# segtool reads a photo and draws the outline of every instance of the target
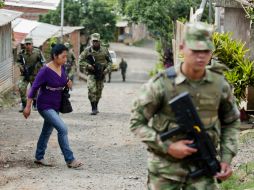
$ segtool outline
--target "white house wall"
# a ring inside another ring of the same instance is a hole
[[[0,71],[0,92],[2,92],[9,89],[13,86],[13,67],[12,63],[13,61],[12,50],[12,46],[11,41],[12,43],[11,34],[12,34],[11,29],[11,23],[10,23],[0,27]]]

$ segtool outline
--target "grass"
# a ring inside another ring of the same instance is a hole
[[[10,90],[8,91],[0,94],[0,108],[7,107],[11,107],[18,103],[18,99],[20,98],[16,95],[15,94],[13,91],[14,90]]]
[[[236,169],[231,177],[226,181],[221,184],[221,190],[254,190],[254,161],[253,161],[246,163],[242,164]],[[245,130],[247,131],[243,131],[240,136],[240,143],[243,144],[249,142],[254,142],[254,131],[252,130]]]

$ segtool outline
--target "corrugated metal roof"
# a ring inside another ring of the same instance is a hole
[[[60,2],[60,0],[5,0],[5,5],[20,7],[38,8],[41,9],[52,10],[56,10],[56,9]]]
[[[18,44],[23,42],[25,37],[32,37],[33,39],[33,44],[36,48],[44,44],[43,43],[52,37],[60,37],[61,35],[61,27],[59,26],[49,24],[35,21],[33,21],[21,18],[16,18],[12,23],[13,28],[14,32],[14,36],[17,36],[17,40],[15,37],[15,43]],[[82,29],[85,27],[74,27],[66,26],[64,27],[63,28],[63,35],[68,34],[73,32],[73,31]]]
[[[39,46],[43,45],[43,43],[53,36],[55,36],[53,35],[59,31],[59,26],[52,25],[44,23],[40,23],[40,25],[39,25],[26,36],[34,38],[33,39],[33,44],[35,47],[39,47]]]
[[[76,30],[80,30],[84,28],[85,27],[76,27],[64,26],[63,29],[63,35],[69,34]],[[61,27],[59,27],[59,31],[53,36],[57,37],[60,37],[61,35]]]
[[[0,9],[0,26],[1,26],[5,25],[13,20],[23,14],[22,12],[13,11],[4,9]]]
[[[40,23],[36,21],[29,20],[20,18],[19,18],[17,19],[16,19],[18,23],[15,27],[13,27],[14,32],[27,33],[29,33],[35,28],[39,25],[40,25]]]

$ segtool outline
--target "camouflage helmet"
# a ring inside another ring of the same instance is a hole
[[[214,50],[214,46],[212,40],[212,35],[214,30],[213,26],[202,22],[195,22],[191,23],[187,23],[185,27],[184,38],[185,43],[188,48],[192,50],[209,50],[213,51]]]
[[[91,41],[100,41],[100,34],[98,33],[93,33],[91,36]]]
[[[25,44],[29,43],[32,44],[33,42],[32,38],[30,37],[26,37],[25,40]]]

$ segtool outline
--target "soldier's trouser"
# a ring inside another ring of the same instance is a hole
[[[88,97],[91,103],[92,102],[99,102],[100,98],[101,98],[102,92],[104,85],[104,80],[95,80],[94,75],[88,75],[87,78],[88,95]]]
[[[122,80],[125,81],[126,77],[126,72],[122,71],[121,73],[122,77]]]
[[[20,95],[21,101],[24,107],[26,105],[27,93],[27,88],[29,84],[30,83],[32,86],[32,82],[34,81],[31,81],[31,82],[24,80],[24,79],[22,76],[18,83],[18,86]]]
[[[154,174],[149,173],[148,180],[148,190],[219,190],[217,184],[213,178],[209,178],[205,177],[199,178],[195,180],[190,179],[185,183],[180,182],[153,175]]]

